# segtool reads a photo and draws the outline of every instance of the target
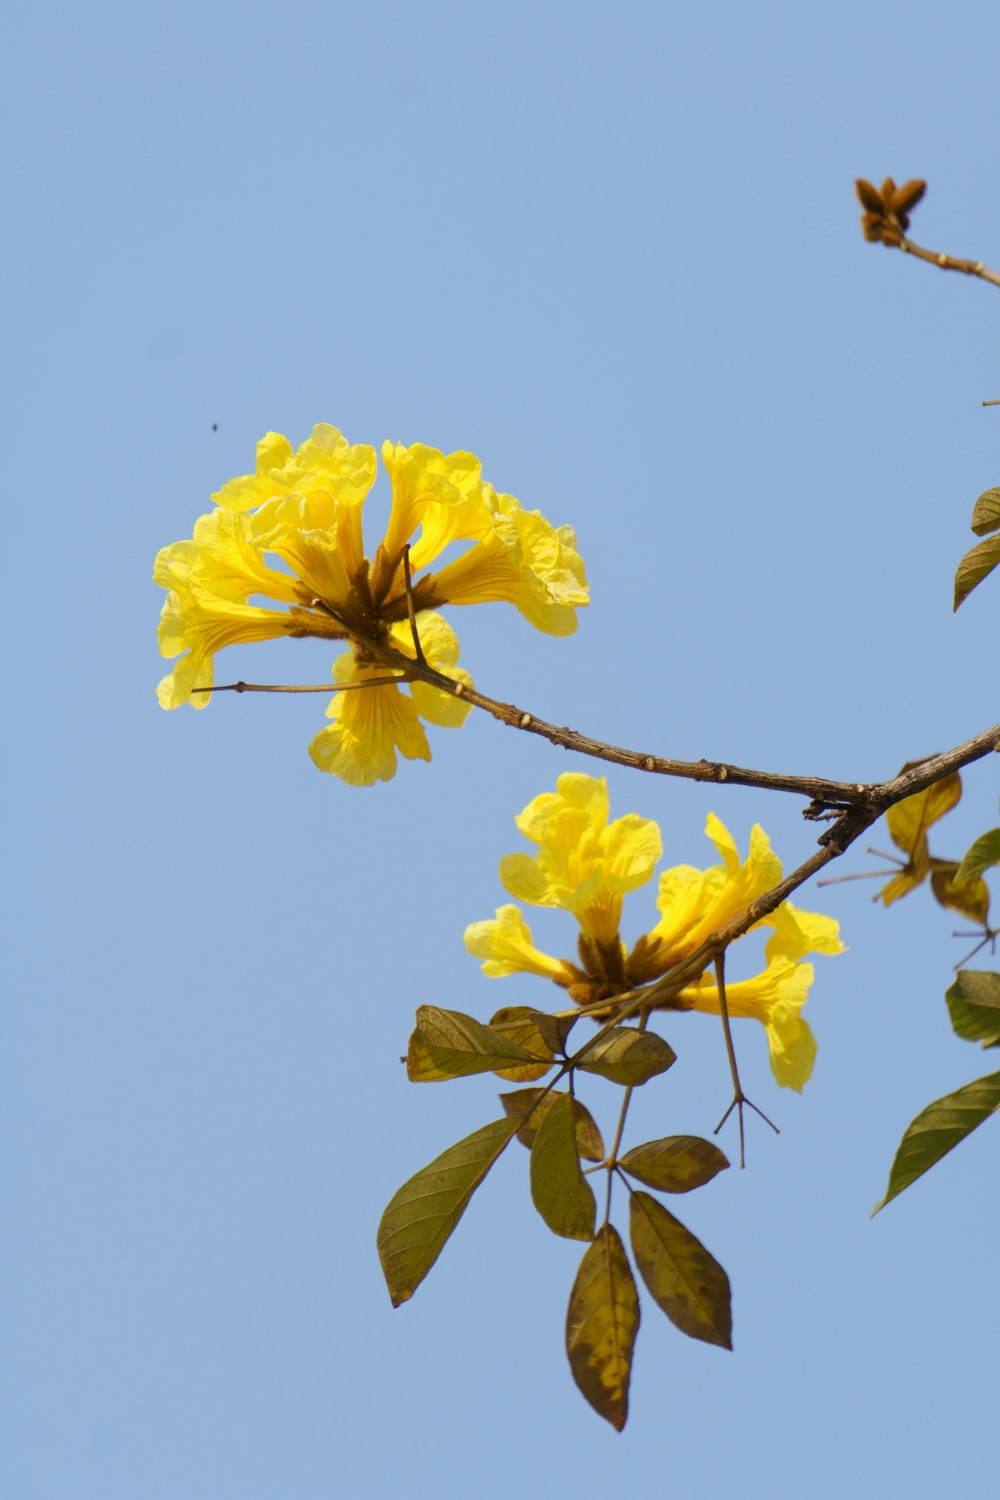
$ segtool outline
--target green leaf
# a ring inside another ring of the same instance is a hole
[[[961,881],[982,875],[985,870],[1000,863],[1000,827],[985,833],[975,840],[962,860],[955,878]]]
[[[585,1053],[578,1065],[583,1070],[627,1086],[638,1086],[668,1069],[676,1060],[676,1055],[659,1034],[627,1027],[617,1027],[610,1031]]]
[[[517,1131],[517,1139],[528,1148],[532,1146],[542,1117],[557,1097],[565,1097],[563,1091],[529,1088],[498,1096],[507,1115],[521,1122]],[[579,1100],[573,1099],[577,1153],[581,1157],[593,1163],[605,1160],[605,1147],[599,1130],[591,1114]]]
[[[975,534],[982,536],[1000,528],[1000,488],[991,488],[979,496],[974,507],[971,523],[971,528]]]
[[[621,1238],[610,1224],[604,1224],[585,1253],[570,1295],[566,1327],[566,1349],[574,1380],[589,1404],[619,1432],[626,1424],[628,1409],[628,1394],[634,1344],[640,1320],[638,1294]]]
[[[407,1181],[395,1194],[382,1215],[377,1236],[378,1254],[394,1308],[409,1299],[430,1270],[468,1205],[470,1198],[514,1135],[517,1122],[507,1119],[492,1122],[455,1144]]]
[[[407,1060],[407,1072],[411,1081],[437,1081],[489,1071],[518,1062],[533,1064],[535,1060],[531,1053],[467,1015],[430,1006],[420,1006],[416,1013],[417,1026],[410,1038]]]
[[[672,1193],[683,1193],[704,1185],[729,1165],[727,1158],[715,1144],[698,1137],[680,1135],[655,1140],[636,1146],[619,1159],[618,1165],[626,1172],[649,1186]]]
[[[945,996],[953,1028],[959,1037],[991,1046],[1000,1042],[1000,975],[994,972],[960,970]]]
[[[957,610],[964,600],[993,569],[1000,560],[1000,536],[991,536],[977,544],[961,559],[955,574],[953,610]]]
[[[531,1151],[530,1168],[531,1197],[546,1225],[556,1234],[569,1239],[593,1240],[596,1214],[596,1202],[589,1184],[581,1173],[576,1145],[573,1100],[568,1094],[559,1093],[542,1116]]]
[[[680,1330],[689,1336],[731,1350],[731,1292],[727,1274],[695,1237],[648,1193],[634,1191],[631,1196],[630,1228],[632,1247],[640,1273],[655,1301]]]
[[[533,1018],[535,1013],[527,1006],[504,1007],[495,1013],[489,1024],[489,1029],[501,1035],[508,1041],[521,1048],[539,1062],[530,1065],[492,1069],[499,1076],[511,1082],[530,1082],[545,1076],[553,1064],[553,1053]]]
[[[1000,1106],[1000,1071],[974,1081],[927,1106],[909,1125],[902,1138],[891,1169],[886,1194],[871,1212],[876,1213],[962,1141]]]

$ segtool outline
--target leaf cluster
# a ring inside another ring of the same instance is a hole
[[[552,1234],[587,1244],[570,1292],[566,1323],[566,1348],[572,1374],[585,1399],[619,1431],[626,1424],[634,1345],[640,1321],[639,1290],[632,1262],[653,1301],[686,1336],[731,1349],[731,1295],[727,1273],[689,1229],[646,1189],[677,1196],[704,1186],[730,1164],[714,1142],[680,1134],[642,1143],[618,1154],[631,1093],[671,1068],[676,1056],[665,1039],[639,1024],[603,1028],[571,1058],[566,1051],[569,1032],[577,1017],[546,1014],[526,1007],[505,1007],[486,1025],[463,1013],[424,1005],[418,1009],[406,1059],[408,1075],[413,1082],[444,1081],[485,1072],[530,1085],[499,1096],[505,1114],[456,1143],[404,1183],[387,1205],[378,1230],[378,1253],[394,1307],[409,1299],[431,1269],[482,1181],[514,1138],[529,1151],[528,1178],[532,1205]],[[593,1114],[575,1095],[577,1079],[590,1073],[624,1089],[620,1119],[609,1151]],[[630,1257],[621,1233],[611,1222],[612,1189],[616,1180],[627,1190]],[[598,1202],[589,1179],[602,1170],[607,1181],[604,1220],[598,1225]],[[555,1077],[543,1088],[537,1081],[555,1069]]]
[[[953,610],[957,610],[966,598],[1000,562],[1000,487],[994,487],[981,494],[975,503],[970,524],[973,532],[984,539],[972,547],[960,561],[955,575]]]

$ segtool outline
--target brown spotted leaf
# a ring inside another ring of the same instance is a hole
[[[610,1224],[604,1224],[585,1253],[570,1295],[566,1327],[566,1348],[574,1380],[589,1404],[619,1432],[626,1424],[628,1409],[628,1394],[634,1343],[640,1320],[638,1294],[621,1238]]]
[[[731,1293],[727,1274],[689,1230],[647,1193],[634,1191],[631,1196],[630,1227],[632,1247],[640,1273],[655,1301],[680,1330],[689,1336],[731,1350]]]
[[[673,1193],[683,1193],[704,1185],[729,1165],[727,1158],[714,1143],[694,1136],[681,1135],[658,1139],[634,1147],[619,1159],[619,1165],[626,1173],[653,1188]]]

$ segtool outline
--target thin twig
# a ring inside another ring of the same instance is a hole
[[[943,252],[933,252],[904,237],[898,242],[900,250],[941,268],[976,276],[989,283],[1000,286],[1000,273],[985,266],[983,262],[951,256]]]
[[[212,693],[232,691],[238,693],[250,692],[296,694],[334,693],[394,684],[408,680],[407,674],[403,672],[395,675],[386,675],[359,681],[341,684],[331,683],[320,685],[274,685],[254,684],[241,681],[226,685],[192,688],[191,693]]]

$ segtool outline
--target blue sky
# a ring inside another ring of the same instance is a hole
[[[619,1439],[582,1403],[565,1367],[561,1329],[579,1247],[551,1238],[529,1205],[525,1153],[504,1157],[415,1301],[392,1313],[373,1251],[378,1213],[405,1176],[498,1112],[490,1081],[408,1086],[398,1060],[420,1002],[487,1014],[531,988],[482,978],[460,935],[503,900],[496,861],[519,844],[512,818],[564,769],[601,770],[477,715],[385,786],[355,791],[317,773],[306,755],[324,700],[218,697],[203,715],[157,707],[155,551],[183,535],[269,428],[300,442],[318,420],[377,445],[384,437],[475,451],[495,485],[577,530],[594,598],[572,639],[541,637],[504,605],[452,612],[465,664],[483,690],[599,736],[665,753],[870,781],[985,728],[998,717],[985,648],[997,609],[989,584],[952,617],[949,591],[976,494],[997,481],[997,292],[861,242],[852,178],[928,178],[913,237],[997,265],[994,6],[972,3],[956,18],[899,4],[526,5],[177,5],[17,6],[8,22],[5,90],[8,233],[3,295],[9,454],[7,822],[13,842],[2,1136],[13,1225],[1,1248],[9,1377],[0,1465],[17,1500],[248,1500],[579,1493],[642,1482],[697,1500],[737,1487],[750,1500],[971,1491],[993,1470],[995,1395],[988,1247],[997,1240],[996,1131],[989,1127],[872,1224],[898,1134],[923,1104],[987,1069],[950,1031],[941,997],[958,956],[951,919],[920,894],[885,913],[854,883],[801,898],[839,918],[849,953],[820,963],[809,1007],[820,1059],[802,1098],[773,1090],[759,1029],[737,1034],[749,1085],[783,1132],[751,1131],[748,1171],[726,1173],[683,1209],[734,1280],[735,1354],[694,1346],[649,1307],[637,1345],[631,1424]],[[794,799],[641,778],[608,768],[613,810],[658,819],[669,863],[708,863],[703,820],[714,809],[742,842],[759,819],[790,868],[813,847]],[[710,1131],[729,1096],[716,1026],[692,1016],[669,1032],[682,1061],[638,1101],[635,1136]],[[231,675],[323,681],[330,658],[317,642],[234,650]],[[939,842],[956,856],[996,815],[996,770],[981,763]],[[653,916],[649,892],[631,898],[635,933]],[[535,930],[558,945],[558,917]]]

